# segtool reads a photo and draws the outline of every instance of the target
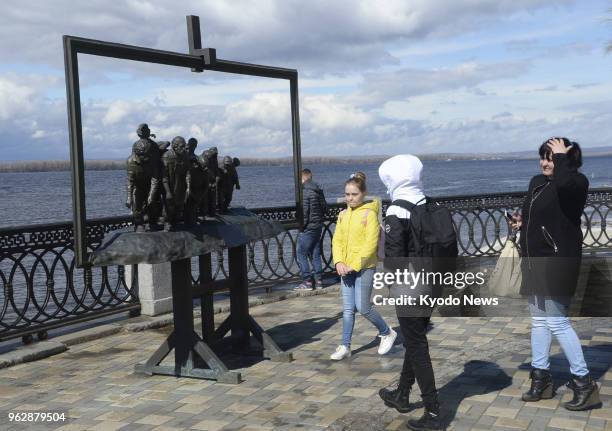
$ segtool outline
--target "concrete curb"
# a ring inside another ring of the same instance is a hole
[[[0,369],[27,362],[43,359],[68,350],[71,346],[113,335],[122,332],[136,332],[165,327],[173,324],[173,316],[171,312],[163,315],[152,317],[137,317],[129,319],[123,323],[114,323],[102,325],[76,332],[55,337],[51,340],[38,342],[25,346],[21,346],[12,351],[0,355]],[[249,306],[254,307],[295,298],[312,296],[339,292],[340,286],[336,284],[320,290],[316,290],[300,292],[294,291],[283,291],[261,296],[254,296],[249,298]],[[230,311],[229,301],[225,300],[223,304],[214,307],[214,314],[226,313]],[[202,317],[200,307],[194,307],[194,318]]]
[[[117,324],[107,324],[72,333],[52,338],[54,341],[65,344],[67,346],[78,344],[115,334],[121,331],[122,329],[121,325]]]
[[[14,351],[0,355],[0,369],[23,363],[45,358],[68,350],[68,346],[60,342],[52,341],[42,341],[30,345],[19,347]]]

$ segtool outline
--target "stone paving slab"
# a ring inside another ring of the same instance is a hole
[[[120,332],[110,336],[71,346],[68,351],[40,360],[0,370],[0,430],[305,430],[401,430],[408,416],[417,416],[423,411],[418,396],[414,397],[414,410],[405,416],[384,406],[377,394],[379,389],[397,380],[404,352],[399,344],[386,356],[378,356],[376,330],[362,317],[357,317],[353,342],[353,356],[347,361],[333,362],[328,359],[341,337],[341,299],[336,291],[326,295],[298,297],[253,308],[252,314],[282,348],[293,351],[295,360],[290,363],[280,363],[252,358],[239,368],[244,380],[240,385],[221,384],[210,381],[162,376],[144,376],[133,374],[134,365],[144,361],[166,337],[171,328],[165,327],[133,332]],[[529,320],[524,318],[464,318],[434,317],[430,340],[444,420],[450,430],[575,430],[612,430],[612,371],[612,347],[607,339],[612,332],[612,318],[574,318],[574,326],[582,341],[588,364],[601,386],[603,408],[588,412],[567,412],[559,403],[570,395],[562,384],[569,376],[567,363],[557,348],[552,350],[552,367],[558,389],[555,399],[526,404],[519,397],[528,386],[529,344]],[[8,412],[64,412],[65,422],[41,423],[17,423],[8,421]],[[378,308],[391,325],[398,327],[393,308]],[[220,323],[225,316],[221,314],[214,318]]]

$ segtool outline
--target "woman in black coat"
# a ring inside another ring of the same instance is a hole
[[[543,143],[539,150],[542,174],[532,177],[522,209],[522,215],[514,216],[514,227],[521,230],[520,246],[521,244],[523,281],[520,292],[528,297],[532,321],[531,338],[532,354],[531,389],[522,396],[523,401],[536,401],[553,398],[553,383],[550,371],[549,354],[553,333],[557,339],[569,363],[572,377],[567,386],[575,392],[572,401],[563,404],[567,410],[586,410],[600,404],[597,384],[590,377],[579,340],[568,317],[568,309],[575,290],[580,270],[583,238],[580,223],[588,192],[588,179],[577,170],[582,164],[582,157],[579,145],[564,138],[551,138]]]

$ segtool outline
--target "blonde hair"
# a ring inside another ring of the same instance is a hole
[[[363,193],[365,193],[367,189],[366,184],[366,174],[360,171],[356,171],[358,172],[353,173],[345,183],[345,185],[352,184],[353,184]]]

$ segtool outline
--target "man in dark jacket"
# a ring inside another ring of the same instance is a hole
[[[314,280],[314,285],[318,289],[322,288],[322,267],[320,251],[320,245],[324,219],[327,209],[327,205],[323,191],[318,184],[312,181],[312,172],[308,169],[302,170],[303,205],[304,223],[302,229],[297,238],[297,261],[300,269],[302,282],[295,290],[309,290],[313,289],[313,278]],[[310,266],[309,258],[312,262],[312,271]]]

